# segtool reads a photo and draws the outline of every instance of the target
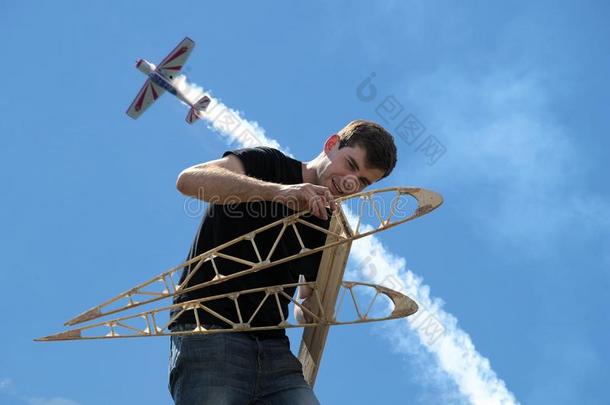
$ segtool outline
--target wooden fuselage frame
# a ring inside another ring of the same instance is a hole
[[[321,299],[322,311],[318,306],[314,300],[313,312],[317,314],[322,313],[330,313],[334,310],[352,243],[352,241],[332,247],[324,251],[320,264],[316,281]],[[303,373],[307,382],[313,387],[317,376],[326,342],[329,330],[329,325],[321,325],[313,327],[304,328],[298,356],[303,366]],[[334,215],[329,228],[333,234],[337,234],[347,238],[353,237],[353,232],[342,208],[339,205]],[[337,237],[331,234],[327,238],[326,244],[330,244],[336,241]]]

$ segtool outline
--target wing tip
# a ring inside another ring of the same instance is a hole
[[[101,312],[98,306],[94,308],[89,310],[64,323],[65,326],[70,326],[88,321],[97,318],[101,316]]]
[[[74,329],[76,330],[71,330],[39,338],[33,340],[37,342],[48,341],[69,340],[73,340],[82,338],[81,329]]]
[[[140,116],[138,115],[134,115],[131,110],[132,110],[131,105],[126,111],[125,113],[131,118],[135,120],[136,119]]]

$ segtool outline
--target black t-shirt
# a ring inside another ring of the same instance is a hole
[[[189,253],[189,259],[220,245],[294,213],[283,204],[252,197],[248,202],[237,203],[235,199],[209,205]],[[253,273],[180,295],[173,301],[177,303],[195,299],[256,288],[297,282],[300,274],[304,275],[307,281],[315,281],[321,257],[320,252]],[[296,184],[303,183],[301,162],[287,156],[278,150],[266,147],[257,147],[225,152],[222,157],[232,154],[241,159],[246,175],[270,182],[284,184]],[[251,326],[265,326],[276,325],[282,320],[275,297],[270,294],[251,322]],[[298,253],[301,247],[294,231],[287,227],[270,260],[275,260]],[[229,297],[204,303],[207,307],[233,322],[240,321],[233,301]],[[238,300],[243,321],[247,322],[255,311],[264,296],[264,292],[239,295]],[[254,239],[262,259],[266,258],[282,227],[277,226],[258,234]],[[251,242],[246,240],[221,250],[226,254],[257,263],[258,259]],[[326,235],[302,224],[296,224],[303,242],[306,248],[314,248],[325,244]],[[214,261],[219,272],[226,275],[247,269],[248,265],[217,257]],[[208,260],[187,283],[189,287],[210,280],[215,276],[212,265]],[[230,327],[227,323],[199,308],[198,315],[201,324],[212,324],[223,327]],[[193,311],[187,311],[176,320],[175,324],[196,323]],[[250,332],[261,337],[285,337],[285,330]],[[323,228],[329,228],[330,220],[325,221],[307,214],[303,219]],[[283,318],[287,320],[289,300],[279,295]],[[181,284],[195,265],[185,267],[180,278]],[[295,288],[283,290],[290,296],[294,295]]]

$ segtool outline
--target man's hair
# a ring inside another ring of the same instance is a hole
[[[357,145],[365,149],[366,153],[367,167],[378,169],[384,172],[383,178],[387,177],[395,167],[397,159],[397,152],[393,136],[380,125],[372,121],[360,120],[354,120],[348,124],[338,132],[340,139],[339,148],[347,146],[352,147]]]

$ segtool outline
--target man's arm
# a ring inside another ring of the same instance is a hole
[[[177,189],[183,194],[209,202],[220,203],[230,197],[232,202],[239,201],[246,201],[253,198],[257,198],[270,201],[279,191],[281,184],[267,182],[245,175],[245,171],[241,161],[236,155],[228,155],[220,159],[211,161],[193,166],[182,171],[178,177],[176,184]]]
[[[297,211],[304,210],[309,210],[315,215],[323,219],[327,219],[325,206],[330,205],[334,210],[334,204],[331,192],[325,187],[307,183],[286,185],[263,181],[246,175],[241,159],[234,155],[228,155],[220,159],[211,161],[190,167],[181,172],[176,183],[177,189],[183,194],[209,202],[220,204],[224,201],[237,202],[246,202],[253,199],[272,200],[282,203]]]

